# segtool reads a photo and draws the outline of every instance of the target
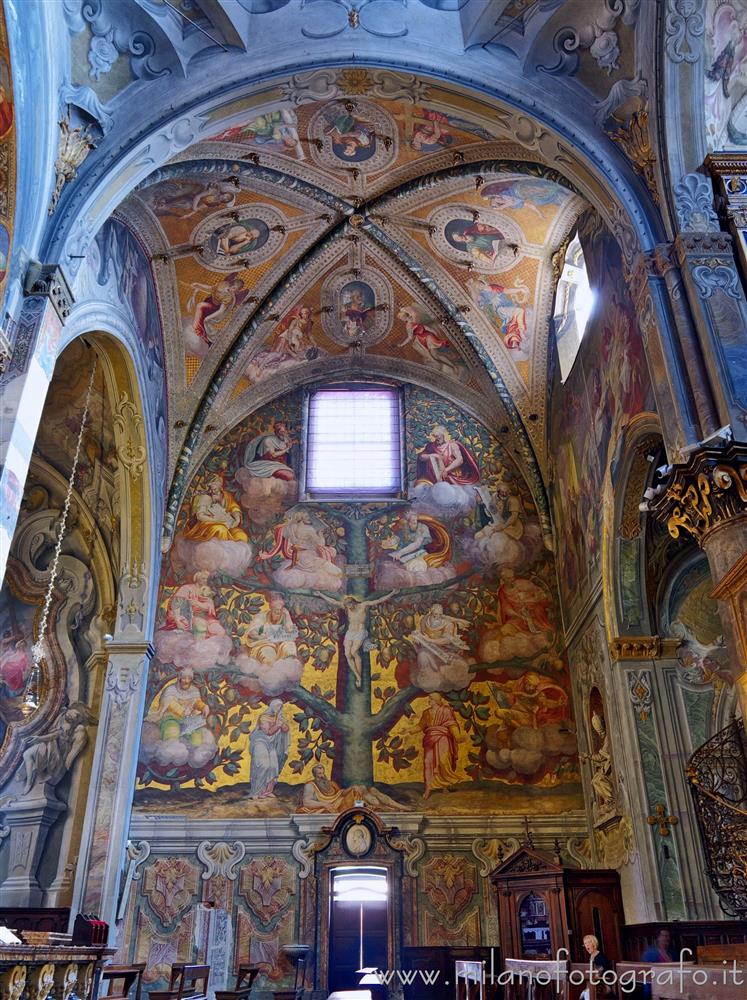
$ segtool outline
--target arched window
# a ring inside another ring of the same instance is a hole
[[[585,261],[578,234],[576,234],[568,247],[565,257],[563,270],[558,282],[555,302],[554,323],[561,375],[563,382],[568,377],[576,357],[594,306],[595,294],[590,285]]]

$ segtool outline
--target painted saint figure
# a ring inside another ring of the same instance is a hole
[[[366,618],[368,609],[382,604],[395,595],[397,591],[393,590],[380,598],[364,601],[352,595],[345,595],[340,601],[315,590],[315,595],[346,612],[347,620],[347,627],[343,643],[343,647],[346,659],[354,675],[356,687],[361,688],[362,684],[362,667],[361,650],[368,637]]]
[[[209,475],[202,487],[195,490],[191,503],[189,517],[183,532],[184,537],[196,541],[206,541],[210,540],[248,542],[248,534],[240,527],[242,520],[242,511],[235,499],[224,487],[223,477],[218,474]]]
[[[285,422],[278,420],[272,424],[272,429],[251,439],[244,448],[243,465],[251,477],[266,480],[276,479],[291,482],[296,478],[290,464],[290,452],[296,442],[291,437]]]
[[[478,262],[489,264],[493,263],[497,255],[505,244],[505,237],[504,233],[488,223],[480,222],[471,222],[461,219],[456,219],[447,223],[444,232],[446,240],[457,250],[468,253]]]
[[[279,699],[273,699],[259,718],[250,736],[250,798],[254,799],[270,797],[288,756],[290,742],[289,727],[283,716],[283,702]]]
[[[428,695],[428,704],[419,721],[419,728],[422,732],[424,760],[424,799],[428,799],[434,790],[450,787],[460,781],[456,771],[458,756],[459,727],[453,709],[441,694],[435,692]]]
[[[451,558],[451,541],[447,529],[435,518],[410,511],[406,516],[401,536],[401,545],[395,550],[389,553],[392,558],[402,562],[413,572],[425,572],[428,568],[441,566]]]
[[[435,425],[429,435],[430,441],[417,455],[417,475],[416,484],[445,482],[460,485],[470,485],[478,483],[480,479],[480,471],[477,461],[466,447],[452,438],[448,430],[443,425]]]
[[[373,125],[355,114],[341,105],[335,104],[325,109],[324,114],[325,125],[323,131],[325,136],[330,138],[334,154],[340,159],[357,162],[369,159],[376,151],[376,139]]]
[[[212,596],[212,591],[208,583],[210,572],[205,570],[194,572],[192,583],[186,583],[179,587],[168,601],[165,624],[160,631],[189,631],[194,638],[210,638],[214,636],[225,636],[226,632],[218,618]]]
[[[186,305],[187,310],[193,310],[192,329],[195,335],[209,347],[217,331],[219,323],[241,305],[248,293],[238,273],[232,273],[213,286],[196,283],[192,283],[192,293]],[[198,302],[197,298],[200,292],[205,296]]]
[[[369,808],[387,811],[400,810],[401,806],[388,796],[374,788],[369,788],[356,784],[345,789],[326,776],[324,765],[316,764],[312,769],[312,780],[305,783],[301,804],[298,811],[302,813],[337,813],[355,807],[356,802],[364,802]]]
[[[194,672],[188,668],[183,668],[177,677],[167,682],[154,699],[145,720],[159,726],[160,739],[164,741],[185,739],[195,747],[203,742],[209,708],[194,680]]]
[[[297,656],[296,640],[298,631],[281,594],[273,592],[269,597],[269,608],[252,616],[247,629],[247,636],[244,642],[250,656],[264,664],[272,664],[278,660]]]
[[[343,570],[335,561],[337,553],[333,545],[327,544],[324,535],[323,525],[306,510],[295,510],[288,515],[284,521],[275,527],[273,544],[270,549],[259,554],[259,561],[267,560],[282,554],[284,562],[274,573],[278,584],[289,589],[322,588],[335,592],[342,588]]]

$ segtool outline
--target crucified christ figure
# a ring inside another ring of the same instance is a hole
[[[346,659],[355,677],[356,687],[361,688],[362,684],[362,666],[361,651],[364,643],[368,637],[366,626],[366,613],[368,608],[383,604],[399,591],[393,590],[378,599],[364,601],[352,595],[346,595],[341,600],[330,597],[317,590],[314,594],[328,603],[345,611],[347,618],[347,627],[343,642],[343,647]]]

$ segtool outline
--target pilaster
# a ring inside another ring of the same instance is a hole
[[[130,641],[122,634],[108,644],[109,660],[101,709],[85,824],[83,830],[71,913],[79,911],[95,913],[110,925],[112,941],[114,939],[119,883],[124,866],[135,782],[137,757],[143,714],[148,667],[155,648],[147,641]]]

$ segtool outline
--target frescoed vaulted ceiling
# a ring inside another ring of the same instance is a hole
[[[559,174],[527,159],[527,150],[508,140],[494,112],[454,89],[402,74],[344,68],[334,73],[335,98],[316,101],[315,94],[330,84],[330,71],[272,87],[286,99],[263,103],[260,96],[237,107],[229,125],[185,151],[139,186],[117,212],[146,245],[153,259],[167,340],[172,422],[187,427],[209,398],[209,428],[216,431],[294,384],[337,373],[395,374],[459,397],[492,426],[503,430],[538,491],[545,454],[550,316],[558,269],[584,201]],[[196,460],[210,444],[211,433],[205,432]]]

